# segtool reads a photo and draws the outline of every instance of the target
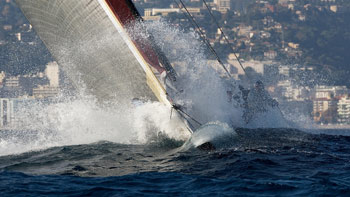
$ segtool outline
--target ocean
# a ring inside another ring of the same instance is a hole
[[[179,141],[160,135],[147,143],[138,145],[114,143],[107,141],[100,141],[95,143],[52,147],[15,154],[3,154],[0,158],[0,196],[136,196],[243,196],[350,196],[350,130],[315,130],[303,132],[290,129],[236,129],[234,134],[217,140],[215,144],[226,144],[213,150],[204,151],[191,147],[185,147],[187,143]],[[8,136],[8,131],[2,131],[2,140]],[[16,131],[20,133],[26,131]]]

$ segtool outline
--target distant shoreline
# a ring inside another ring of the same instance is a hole
[[[350,124],[343,125],[335,124],[333,125],[313,125],[312,124],[313,128],[318,129],[349,129],[350,131]]]

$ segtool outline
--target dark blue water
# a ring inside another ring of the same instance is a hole
[[[0,190],[1,196],[132,196],[138,195],[161,196],[173,195],[178,196],[222,196],[226,195],[249,196],[350,196],[350,137],[344,135],[347,131],[337,132],[341,135],[312,134],[305,134],[286,131],[268,131],[259,132],[241,133],[230,146],[211,151],[201,151],[196,149],[184,150],[179,147],[182,143],[165,139],[145,145],[124,145],[107,142],[101,142],[93,144],[50,148],[50,149],[16,155],[0,156]]]

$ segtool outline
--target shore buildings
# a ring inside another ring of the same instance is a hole
[[[59,74],[59,68],[57,62],[51,62],[47,64],[47,65],[44,73],[39,73],[31,75],[7,76],[5,72],[0,72],[0,129],[9,129],[14,128],[17,124],[17,119],[21,114],[21,110],[25,109],[29,105],[33,104],[38,101],[43,99],[52,98],[56,97],[59,93],[60,89]]]
[[[5,98],[1,98],[0,101],[0,127],[5,127],[10,126],[12,118],[11,119],[12,113],[13,105],[10,99]]]
[[[345,124],[350,124],[350,97],[348,96],[344,96],[339,100],[337,109],[338,111],[338,123]]]
[[[214,4],[216,5],[218,11],[224,13],[225,13],[229,10],[231,9],[231,0],[214,0]]]

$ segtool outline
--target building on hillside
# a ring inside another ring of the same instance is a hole
[[[289,77],[290,75],[290,70],[289,66],[284,65],[280,65],[279,67],[278,65],[278,70],[280,75],[285,75],[283,76]]]
[[[272,50],[270,50],[265,52],[264,53],[264,57],[268,58],[269,59],[275,59],[277,56],[277,52]]]
[[[5,81],[4,86],[10,88],[14,88],[19,87],[19,77],[9,77],[5,79]]]
[[[291,80],[280,80],[282,81],[278,81],[277,86],[278,87],[291,87],[292,85],[292,84]]]
[[[337,108],[338,116],[338,123],[346,124],[350,124],[350,100],[349,96],[344,96],[339,100]]]
[[[0,82],[2,85],[4,80],[6,76],[6,75],[4,71],[1,71],[0,74]]]
[[[260,31],[259,34],[260,38],[265,39],[266,38],[270,38],[271,37],[271,33],[270,33],[266,31]]]
[[[5,128],[9,126],[10,126],[11,121],[12,103],[11,101],[10,103],[10,99],[4,98],[0,98],[0,128]]]
[[[33,97],[39,99],[52,97],[56,97],[59,93],[59,88],[57,87],[47,85],[41,86],[39,85],[38,87],[33,89]]]
[[[291,80],[279,80],[276,87],[279,91],[278,91],[283,98],[288,101],[305,101],[310,100],[310,94],[311,90],[309,87],[305,86],[298,86],[294,84],[293,84]]]
[[[242,59],[240,59],[240,60],[242,64],[243,65],[241,66],[236,57],[233,53],[232,53],[228,55],[228,59],[227,60],[228,64],[232,65],[233,66],[232,71],[233,69],[237,76],[240,75],[244,75],[246,74],[243,68],[247,70],[247,68],[251,68],[255,72],[259,74],[264,75],[264,73],[266,65],[271,65],[272,63],[272,61],[259,61],[255,60],[245,61]],[[236,55],[239,57],[239,54]]]
[[[307,87],[296,87],[291,86],[287,87],[286,86],[283,90],[282,88],[282,96],[284,96],[285,97],[287,101],[304,101],[309,99],[309,95],[310,89]]]
[[[180,9],[178,8],[148,8],[150,9],[145,9],[144,11],[144,15],[145,17],[150,16],[158,16],[156,15],[166,16],[170,13],[175,13],[173,12],[179,13],[180,11]]]
[[[23,112],[27,110],[29,106],[33,105],[37,100],[30,98],[0,98],[0,128],[3,129],[12,129],[16,127],[20,121],[21,117],[27,118],[31,118],[29,117],[23,117],[25,116]]]
[[[17,75],[17,77],[12,77],[6,77],[3,81],[2,87],[0,91],[0,98],[15,98],[19,96],[23,95],[23,90],[21,86],[20,85],[20,79]]]
[[[214,0],[214,4],[216,4],[217,10],[222,13],[226,13],[227,11],[231,9],[231,0]]]
[[[45,85],[50,84],[50,82],[48,78],[41,73],[36,74],[38,75],[24,75],[20,77],[20,84],[21,88],[24,92],[26,95],[31,96],[33,95],[33,89],[37,87],[39,85]]]
[[[12,31],[13,27],[12,25],[3,25],[3,30],[8,31]]]
[[[143,18],[146,20],[159,20],[161,16],[167,16],[171,13],[189,12],[192,16],[198,17],[202,17],[202,8],[196,8],[186,7],[187,11],[182,8],[182,10],[179,8],[149,8],[144,10],[144,14]]]
[[[59,87],[59,68],[57,63],[55,62],[49,62],[46,67],[45,72],[45,74],[49,81],[49,85],[52,87]]]
[[[348,95],[349,93],[349,89],[345,86],[316,86],[314,92],[314,98],[317,99],[331,99],[335,97],[339,97],[344,95]]]
[[[289,1],[290,0],[278,0],[278,2],[281,6],[288,7]]]
[[[262,74],[263,76],[264,72],[264,66],[269,64],[272,62],[268,61],[263,61],[249,60],[251,61],[246,61],[242,63],[244,68],[245,68],[245,69],[250,67],[251,68],[257,73]]]
[[[332,123],[336,123],[337,121],[338,100],[334,99],[330,99],[324,98],[322,99],[321,98],[313,100],[313,118],[315,122],[319,123],[323,123],[327,124]]]
[[[298,49],[300,45],[296,43],[290,42],[289,41],[288,46],[294,49]]]
[[[16,39],[16,41],[22,41],[22,36],[20,32],[19,33],[15,33],[14,35]]]
[[[290,77],[292,72],[298,72],[313,71],[314,69],[313,67],[309,66],[305,67],[307,66],[293,65],[280,65],[279,67],[278,65],[278,70],[280,75],[283,75],[287,77]]]
[[[236,35],[241,36],[242,36],[251,38],[252,32],[254,35],[253,28],[254,27],[250,26],[240,25],[238,29],[238,34]]]

